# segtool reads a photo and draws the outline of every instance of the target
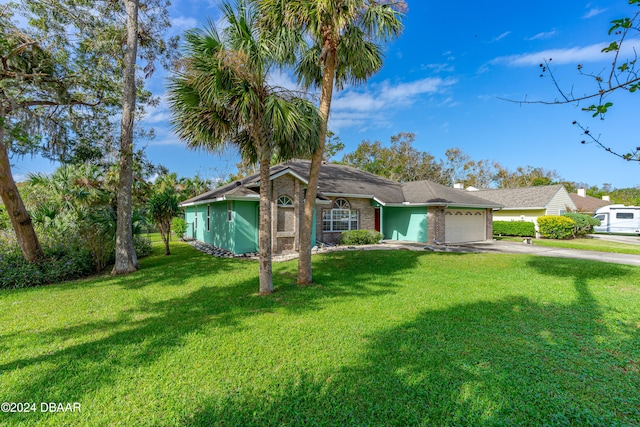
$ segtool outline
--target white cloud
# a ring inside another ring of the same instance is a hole
[[[510,32],[512,31],[507,31],[494,38],[491,41],[491,43],[499,41],[503,39],[512,33]]]
[[[329,125],[332,130],[359,127],[361,131],[365,127],[386,127],[391,125],[391,118],[393,113],[409,108],[426,95],[431,96],[445,92],[449,87],[457,83],[456,79],[427,78],[409,82],[391,84],[388,80],[378,84],[371,84],[363,89],[349,88],[335,96],[332,105],[332,112]],[[452,98],[446,98],[442,103],[448,106],[457,105]]]
[[[529,41],[544,39],[548,39],[554,37],[557,33],[556,29],[548,32],[541,32],[527,39]]]
[[[588,19],[596,16],[606,11],[606,9],[592,8],[583,16],[583,19]]]
[[[610,43],[604,43],[580,47],[561,49],[553,49],[532,53],[514,55],[498,57],[489,62],[493,65],[522,66],[529,66],[539,64],[544,60],[552,59],[554,64],[574,64],[588,62],[596,62],[609,60],[610,53],[602,53],[602,49]],[[628,43],[623,46],[620,53],[623,56],[633,54],[633,44]]]
[[[190,29],[195,28],[201,26],[198,20],[191,17],[179,16],[177,17],[171,17],[171,25],[173,29],[177,32],[181,32]]]

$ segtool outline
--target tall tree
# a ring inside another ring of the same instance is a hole
[[[323,159],[331,104],[334,86],[340,90],[346,83],[364,82],[382,67],[383,55],[379,45],[397,37],[402,29],[401,16],[407,5],[403,0],[257,0],[263,16],[263,27],[275,35],[287,35],[289,40],[297,40],[290,35],[303,34],[305,40],[311,42],[304,48],[295,67],[299,82],[306,88],[315,87],[320,89],[320,115],[324,124],[319,134],[319,144],[312,156],[304,210],[304,217],[300,233],[300,250],[298,266],[298,284],[308,284],[312,283],[311,248],[312,227],[320,170]],[[292,44],[280,59],[291,61]]]
[[[134,115],[136,103],[136,67],[138,40],[138,16],[139,4],[138,0],[125,0],[126,14],[126,48],[124,57],[123,86],[123,103],[120,138],[120,158],[119,181],[117,199],[116,255],[112,274],[126,274],[137,270],[138,262],[133,242],[132,222],[133,140]]]
[[[86,143],[98,127],[108,128],[110,109],[114,104],[113,94],[117,92],[117,77],[113,73],[112,64],[90,49],[90,38],[81,31],[71,34],[67,26],[70,18],[63,7],[53,14],[48,4],[25,0],[23,9],[19,9],[12,3],[0,6],[0,25],[2,32],[0,39],[0,194],[6,207],[19,244],[25,259],[35,261],[43,257],[42,248],[12,175],[9,154],[39,153],[55,159],[64,160],[74,145]],[[20,28],[11,20],[16,10],[33,18],[28,28]],[[81,20],[75,28],[81,27]]]
[[[111,274],[126,274],[137,270],[138,262],[134,246],[132,223],[133,208],[132,203],[133,173],[133,152],[134,123],[136,112],[136,102],[139,92],[136,80],[136,75],[139,43],[144,47],[141,57],[149,62],[144,69],[145,77],[149,77],[154,71],[154,61],[164,55],[171,55],[161,36],[163,32],[169,25],[167,10],[170,2],[162,0],[147,0],[143,2],[145,9],[146,20],[139,23],[140,0],[125,0],[126,20],[126,41],[124,46],[123,67],[123,96],[119,154],[120,160],[119,179],[117,201],[116,257]]]
[[[362,141],[354,152],[348,154],[343,157],[342,163],[400,182],[427,180],[438,181],[441,175],[441,165],[434,161],[434,157],[429,152],[417,150],[413,145],[415,134],[407,132],[402,132],[390,137],[390,147],[385,147],[379,142]]]
[[[211,22],[206,30],[193,30],[186,34],[186,56],[181,69],[171,81],[169,102],[174,115],[173,123],[178,134],[192,148],[202,148],[215,151],[229,144],[236,146],[244,159],[259,163],[260,182],[259,239],[260,264],[259,269],[260,294],[273,293],[271,254],[270,163],[275,150],[284,158],[295,156],[308,145],[315,146],[321,124],[316,108],[309,101],[297,97],[282,88],[270,87],[267,77],[275,63],[273,53],[274,40],[262,37],[256,26],[256,8],[247,0],[238,0],[234,6],[226,1],[221,5],[226,27],[219,29]]]

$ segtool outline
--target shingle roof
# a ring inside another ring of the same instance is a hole
[[[576,193],[570,193],[570,196],[577,208],[578,212],[587,212],[592,213],[596,211],[600,207],[612,204],[612,202],[604,200],[590,196],[581,196]]]
[[[319,197],[322,198],[322,194],[333,194],[358,195],[366,197],[372,197],[384,204],[437,204],[461,206],[494,207],[500,207],[501,205],[477,196],[468,192],[447,187],[428,181],[422,181],[399,183],[349,166],[336,164],[325,164],[321,166],[319,181]],[[224,196],[257,194],[257,188],[246,188],[259,183],[259,174],[254,174],[243,179],[226,185],[185,201],[181,204],[189,204],[216,199]],[[305,180],[308,179],[310,164],[309,160],[296,160],[273,166],[270,171],[270,175],[274,176],[285,171],[290,171]]]
[[[477,196],[499,204],[507,208],[545,208],[556,194],[564,187],[560,184],[555,185],[527,187],[521,188],[489,189],[485,189],[476,191]]]

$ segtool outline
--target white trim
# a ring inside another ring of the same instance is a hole
[[[221,202],[228,201],[252,201],[259,200],[259,194],[254,196],[223,196],[218,198],[212,199],[207,199],[199,201],[186,203],[180,203],[179,206],[184,207],[196,206],[204,204]]]

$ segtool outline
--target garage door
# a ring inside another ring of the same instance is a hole
[[[448,243],[457,243],[477,241],[482,241],[486,239],[485,214],[485,210],[447,209],[445,213],[445,241]]]

